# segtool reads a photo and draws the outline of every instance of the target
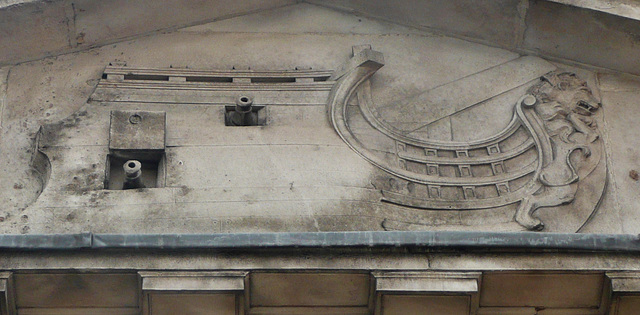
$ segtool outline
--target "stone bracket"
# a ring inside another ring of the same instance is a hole
[[[478,272],[439,272],[427,271],[395,272],[377,271],[372,273],[375,280],[377,297],[376,314],[381,314],[382,312],[384,296],[403,296],[410,295],[419,298],[422,296],[434,303],[438,303],[438,297],[442,297],[445,300],[452,296],[467,296],[469,300],[469,314],[473,315],[476,314],[479,307],[479,290],[482,273]]]
[[[220,309],[236,309],[237,314],[244,314],[244,293],[248,272],[241,271],[201,272],[184,272],[142,271],[138,273],[141,278],[143,295],[142,314],[151,315],[158,309],[168,312],[175,311],[182,309],[187,305],[195,309],[204,310],[213,308]]]
[[[146,271],[138,273],[142,279],[142,290],[147,292],[150,291],[243,291],[245,286],[245,278],[248,273],[243,271],[237,272],[156,272]]]
[[[376,290],[379,292],[421,292],[425,293],[429,292],[448,293],[478,293],[479,285],[481,274],[480,272],[391,272],[379,271],[372,274],[376,280]]]

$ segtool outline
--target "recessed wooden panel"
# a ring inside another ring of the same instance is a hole
[[[236,315],[236,298],[235,294],[163,294],[150,294],[149,298],[150,304],[150,315],[174,315],[178,314],[189,315]]]
[[[247,313],[249,315],[319,315],[370,315],[371,313],[367,307],[259,307],[255,308],[251,308]]]
[[[537,313],[536,309],[532,307],[515,308],[497,307],[489,307],[485,308],[479,308],[477,314],[478,315],[536,315]]]
[[[369,274],[324,274],[264,273],[253,273],[251,277],[251,284],[250,293],[252,306],[368,306],[370,281]]]
[[[618,304],[617,311],[614,315],[637,315],[640,311],[640,296],[621,296],[618,300]]]
[[[0,272],[0,315],[6,315],[15,314],[15,299],[13,290],[12,272]]]
[[[482,288],[480,292],[480,306],[487,307],[526,307],[524,306],[555,308],[597,308],[600,304],[604,281],[603,274],[530,274],[508,273],[487,273],[482,280]]]
[[[109,308],[122,308],[139,307],[139,283],[137,274],[20,274],[14,274],[17,308],[75,308],[86,307]]]
[[[139,315],[141,311],[137,308],[87,308],[82,307],[78,308],[27,308],[19,309],[17,315]]]
[[[470,296],[443,296],[421,295],[382,295],[382,315],[423,315],[427,314],[432,315],[469,315]]]

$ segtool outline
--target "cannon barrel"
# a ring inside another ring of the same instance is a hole
[[[145,187],[142,181],[142,169],[141,171],[142,166],[140,162],[136,160],[129,160],[123,164],[125,176],[123,189],[130,189],[143,188]]]

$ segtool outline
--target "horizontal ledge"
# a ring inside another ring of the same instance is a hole
[[[366,306],[307,306],[287,307],[278,306],[268,307],[262,307],[251,307],[247,312],[248,315],[291,315],[302,314],[312,312],[316,314],[337,315],[362,315],[369,314],[369,308]]]
[[[515,232],[482,232],[436,231],[413,232],[397,231],[389,232],[371,231],[369,232],[312,232],[290,233],[242,233],[220,234],[95,234],[91,233],[71,234],[7,235],[0,235],[0,250],[58,250],[71,251],[75,250],[136,249],[172,250],[199,249],[275,249],[298,248],[379,248],[392,247],[396,248],[453,249],[512,249],[613,252],[640,252],[640,239],[639,235],[619,234],[579,234],[557,233]]]
[[[248,78],[257,77],[271,77],[275,78],[280,77],[328,77],[333,74],[334,70],[314,70],[310,69],[306,70],[244,70],[239,69],[225,70],[213,69],[209,70],[203,69],[162,68],[147,68],[125,67],[107,66],[104,71],[104,74],[137,75],[152,75],[198,77],[244,77]]]
[[[632,1],[622,2],[624,1],[596,0],[548,0],[548,1],[557,3],[591,10],[619,16],[635,20],[640,20],[640,4]]]

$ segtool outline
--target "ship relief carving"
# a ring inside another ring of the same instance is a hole
[[[353,46],[353,56],[337,70],[204,70],[169,68],[141,68],[109,64],[82,110],[63,121],[42,126],[37,136],[33,163],[41,175],[42,187],[34,201],[23,211],[40,233],[51,233],[73,221],[76,229],[91,230],[92,222],[116,222],[103,231],[112,232],[140,229],[146,232],[184,232],[184,226],[199,226],[191,232],[349,230],[449,230],[577,232],[594,214],[605,188],[607,170],[602,138],[599,134],[600,105],[585,81],[572,73],[558,71],[556,66],[540,58],[525,56],[477,69],[462,78],[443,78],[427,73],[421,77],[434,79],[433,87],[426,90],[412,88],[413,96],[385,86],[396,79],[388,74],[373,75],[385,65],[383,54],[365,45]],[[406,69],[391,74],[407,76]],[[200,224],[204,217],[210,224]]]
[[[551,153],[543,152],[542,169],[535,179],[542,186],[538,192],[523,198],[516,212],[516,221],[530,229],[540,230],[545,226],[540,220],[533,217],[533,213],[539,208],[559,205],[572,202],[575,198],[580,178],[576,170],[583,168],[589,169],[593,167],[584,159],[590,156],[596,142],[599,138],[596,121],[592,116],[600,105],[588,88],[586,82],[580,79],[574,73],[551,73],[542,77],[540,82],[531,89],[530,94],[537,100],[533,106],[536,114],[542,121],[544,127],[540,133],[533,136],[542,139],[549,139],[550,148],[543,146],[544,151],[551,149]],[[571,155],[576,150],[580,151],[581,158],[572,160]]]
[[[373,60],[356,62],[357,66],[338,81],[350,81],[352,88],[335,98],[341,91],[337,88],[330,102],[329,114],[334,127],[346,143],[360,155],[383,171],[372,183],[382,194],[381,201],[415,213],[415,218],[420,218],[419,210],[435,218],[440,212],[443,220],[472,211],[484,225],[491,225],[494,217],[501,217],[528,230],[546,230],[564,232],[576,232],[588,221],[597,207],[606,183],[606,166],[602,140],[598,131],[597,116],[600,105],[585,82],[575,74],[553,70],[530,82],[515,104],[503,109],[513,112],[512,118],[506,126],[489,137],[467,141],[432,139],[404,130],[386,119],[374,103],[371,80],[366,80],[384,64],[380,59],[379,63]],[[425,121],[434,121],[460,112],[472,106],[460,106],[460,110],[443,107],[414,113]],[[399,223],[387,218],[382,225],[394,229],[408,229],[421,225],[410,222]],[[363,128],[359,121],[366,122],[369,129]],[[379,143],[389,143],[386,150]],[[356,51],[354,59],[363,54]],[[358,110],[352,110],[356,102]]]

